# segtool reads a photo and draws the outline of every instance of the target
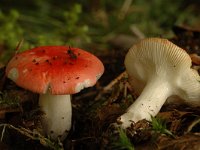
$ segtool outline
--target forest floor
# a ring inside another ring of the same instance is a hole
[[[39,133],[40,129],[40,114],[38,107],[38,95],[30,92],[18,87],[11,81],[5,77],[5,68],[3,65],[0,71],[0,88],[3,93],[0,93],[1,99],[6,101],[1,101],[0,110],[0,125],[1,129],[0,140],[0,149],[5,150],[13,149],[17,150],[27,149],[31,150],[60,149],[78,150],[115,149],[158,150],[170,150],[174,149],[195,150],[199,149],[200,145],[200,111],[199,107],[190,106],[186,104],[172,103],[164,105],[154,121],[150,122],[143,120],[135,124],[134,124],[125,131],[118,128],[115,125],[117,117],[124,113],[128,106],[133,103],[137,96],[132,93],[130,86],[128,83],[123,62],[128,49],[119,47],[116,43],[119,43],[119,39],[115,39],[109,44],[113,44],[113,49],[108,50],[104,53],[95,54],[102,60],[105,66],[105,73],[98,82],[95,87],[89,88],[84,90],[78,94],[73,95],[72,99],[73,107],[73,118],[71,131],[64,142],[55,142],[46,137],[43,136]],[[200,55],[200,31],[194,30],[187,27],[182,27],[176,26],[172,29],[175,34],[174,38],[170,39],[172,42],[185,49],[190,54],[195,54]],[[193,67],[199,68],[200,63],[194,60],[193,61]],[[130,42],[134,43],[140,39],[138,38]]]

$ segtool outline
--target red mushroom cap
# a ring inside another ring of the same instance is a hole
[[[104,67],[101,61],[95,56],[90,53],[80,49],[76,48],[72,48],[64,46],[42,46],[17,54],[12,58],[8,64],[6,69],[6,73],[7,77],[14,81],[17,85],[25,89],[38,93],[45,93],[49,90],[53,94],[71,94],[76,93],[83,89],[84,87],[88,87],[93,86],[103,73],[104,71]]]

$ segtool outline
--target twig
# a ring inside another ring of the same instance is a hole
[[[194,126],[200,123],[200,118],[197,119],[191,123],[187,129],[186,133],[190,132],[193,128]]]
[[[200,65],[200,56],[199,56],[195,53],[191,54],[190,53],[191,60],[192,58],[192,62],[198,65]]]
[[[119,19],[122,20],[124,19],[132,3],[132,0],[125,0],[120,11],[119,15]]]
[[[119,75],[106,86],[103,88],[103,91],[108,91],[109,90],[117,83],[123,78],[127,78],[127,73],[125,71],[123,72]]]
[[[48,147],[53,148],[51,149],[63,150],[62,144],[60,143],[59,142],[59,146],[61,145],[61,147],[60,147],[56,146],[56,143],[52,142],[50,139],[46,138],[38,132],[36,130],[32,131],[28,129],[22,127],[18,128],[10,124],[0,124],[0,127],[3,126],[3,130],[1,134],[1,140],[2,142],[5,131],[6,126],[7,127],[15,130],[23,135],[24,135],[29,138],[35,140],[39,140],[42,145]]]
[[[140,39],[144,39],[145,37],[145,35],[135,26],[137,25],[132,25],[131,24],[130,29],[134,35],[135,35]]]
[[[127,74],[125,71],[123,72],[114,79],[106,86],[104,87],[100,93],[96,96],[95,101],[98,100],[99,100],[100,96],[101,98],[103,94],[107,93],[112,90],[113,86],[117,84],[121,79],[126,78],[127,78]]]
[[[1,135],[1,139],[0,139],[2,142],[4,135],[5,131],[5,127],[6,127],[4,124],[3,129]]]
[[[16,55],[23,44],[24,40],[23,38],[22,38],[18,43],[15,49],[15,53]]]

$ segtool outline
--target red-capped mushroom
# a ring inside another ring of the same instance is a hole
[[[76,48],[72,48],[64,46],[42,46],[17,54],[12,58],[8,64],[6,69],[6,73],[7,77],[14,81],[17,85],[23,88],[40,94],[39,103],[40,108],[45,114],[42,120],[44,131],[54,139],[58,137],[62,139],[66,136],[71,127],[71,118],[72,114],[71,105],[70,94],[78,93],[80,91],[84,88],[93,86],[99,78],[100,78],[104,71],[104,67],[102,63],[98,58],[86,51]]]

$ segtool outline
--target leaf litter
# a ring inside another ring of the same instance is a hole
[[[155,119],[157,127],[155,131],[155,126],[153,123],[143,120],[133,124],[126,131],[120,132],[119,127],[116,123],[116,119],[133,103],[137,96],[128,84],[126,72],[124,72],[123,61],[117,62],[120,64],[114,64],[118,59],[123,60],[126,53],[126,49],[121,55],[113,53],[103,54],[99,54],[99,56],[105,64],[106,70],[105,74],[95,87],[87,89],[73,96],[73,125],[69,135],[63,143],[54,143],[50,138],[42,136],[39,131],[41,130],[39,119],[42,115],[37,106],[38,95],[37,95],[20,88],[10,81],[4,78],[4,69],[0,69],[1,79],[1,96],[2,100],[9,99],[18,103],[9,102],[8,104],[1,105],[0,110],[1,116],[0,121],[1,125],[1,140],[0,149],[2,145],[6,149],[12,144],[19,148],[23,147],[31,149],[89,149],[113,149],[113,143],[120,142],[131,142],[132,147],[137,150],[143,149],[148,150],[157,149],[164,150],[173,149],[196,150],[200,145],[200,114],[199,107],[191,106],[184,104],[175,103],[175,104],[168,103],[163,106],[160,112]],[[196,30],[185,27],[176,26],[172,29],[176,35],[171,41],[183,48],[190,54],[193,62],[193,67],[199,68],[198,66],[200,61],[199,57],[200,53],[200,32]],[[11,142],[12,138],[17,138],[16,142]],[[112,56],[113,62],[109,61]],[[159,122],[160,118],[164,121]],[[168,132],[160,132],[163,130]],[[34,148],[31,145],[34,144]]]

